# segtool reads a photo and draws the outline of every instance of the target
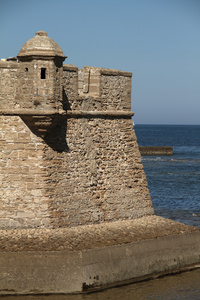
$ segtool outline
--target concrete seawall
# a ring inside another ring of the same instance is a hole
[[[153,147],[155,146],[140,146],[139,148],[141,155],[154,155],[169,156],[173,155],[173,147],[167,146]]]
[[[88,292],[104,288],[158,277],[164,275],[199,267],[200,229],[179,223],[154,215],[127,221],[120,221],[102,224],[81,226],[77,228],[44,229],[0,230],[0,295],[17,294],[63,294]]]

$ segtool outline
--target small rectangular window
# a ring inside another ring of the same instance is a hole
[[[28,68],[25,68],[26,76],[27,79],[28,77]]]
[[[46,79],[46,68],[41,68],[41,79]]]

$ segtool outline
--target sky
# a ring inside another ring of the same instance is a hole
[[[55,40],[62,49],[67,58],[65,63],[76,65],[80,69],[84,66],[104,67],[132,72],[132,110],[135,114],[133,119],[135,124],[200,124],[200,0],[56,0],[0,0],[0,58],[16,56],[25,42],[34,36],[38,30],[45,30],[51,38]]]

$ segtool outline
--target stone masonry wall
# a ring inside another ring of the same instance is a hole
[[[76,109],[76,103],[75,103],[78,96],[78,69],[76,66],[70,65],[66,65],[66,63],[63,67],[63,105],[64,109]]]
[[[100,223],[106,221],[112,221],[122,219],[131,219],[152,213],[152,207],[147,186],[146,178],[143,170],[136,139],[133,129],[131,120],[91,119],[76,119],[70,118],[67,123],[67,138],[68,152],[56,153],[50,148],[46,149],[46,158],[50,163],[47,169],[51,175],[50,179],[52,192],[49,205],[52,225],[56,227],[69,226],[74,226],[84,224]]]
[[[58,64],[59,68],[56,68],[54,61],[32,60],[34,61],[20,62],[19,71],[17,74],[17,82],[18,82],[16,90],[15,103],[15,108],[29,108],[46,109],[61,108],[61,98],[62,94],[60,85],[57,86],[57,81],[62,74],[62,69]],[[45,79],[41,79],[40,75],[41,67],[46,70]]]
[[[33,134],[30,130],[18,116],[1,116],[0,119],[0,228],[37,227],[41,227],[48,226],[49,220],[48,202],[44,192],[45,188],[45,180],[48,175],[43,164],[44,148],[43,143],[40,138]]]
[[[16,104],[12,96],[16,94],[17,80],[16,82],[18,67],[18,63],[11,61],[0,61],[0,108],[11,108]]]
[[[131,81],[132,77],[130,73],[126,72],[103,70],[102,69],[101,84],[101,95],[102,101],[104,104],[103,108],[105,109],[112,110],[131,110]]]
[[[18,116],[0,116],[0,165],[1,169],[0,176],[0,228],[35,228],[68,227],[112,221],[131,219],[153,214],[153,209],[143,168],[131,116],[91,115],[85,116],[70,115],[61,117],[56,127],[51,130],[45,138],[39,136]],[[93,68],[88,67],[80,72],[76,66],[64,65],[63,72],[63,108],[68,111],[84,111],[88,112],[97,111],[101,112],[130,111],[131,79],[131,73],[105,69]],[[14,96],[6,95],[6,89],[2,88],[0,108],[5,108],[2,104],[5,96],[10,101],[6,108],[13,108]],[[84,89],[84,72],[90,76],[88,89]]]

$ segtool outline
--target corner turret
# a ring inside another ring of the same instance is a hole
[[[48,128],[54,126],[55,122],[55,118],[43,117],[51,111],[54,113],[59,112],[63,107],[63,62],[66,57],[63,53],[62,49],[59,46],[53,39],[49,38],[45,31],[38,31],[35,36],[27,41],[23,46],[17,56],[19,62],[18,75],[17,73],[18,84],[16,90],[16,94],[14,108],[17,109],[28,110],[28,117],[24,117],[22,118],[43,137],[46,133]],[[38,113],[38,111],[41,112],[40,117],[35,117]]]
[[[17,56],[19,62],[18,79],[18,85],[16,95],[15,108],[34,109],[43,109],[47,110],[52,109],[62,109],[62,88],[63,66],[63,62],[66,58],[61,49],[55,41],[48,37],[47,33],[44,31],[38,31],[35,36],[25,43]]]

